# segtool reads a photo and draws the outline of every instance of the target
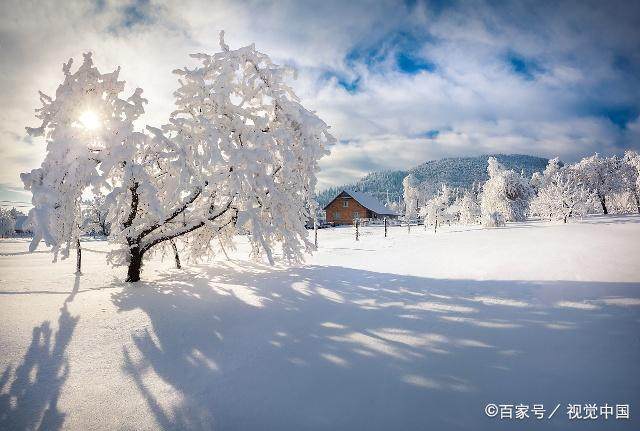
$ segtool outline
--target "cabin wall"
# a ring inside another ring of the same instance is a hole
[[[330,203],[326,210],[326,221],[337,225],[344,224],[353,224],[355,218],[371,218],[371,211],[368,210],[354,199],[350,197],[344,197],[340,196]],[[347,203],[347,207],[344,207],[345,200]]]

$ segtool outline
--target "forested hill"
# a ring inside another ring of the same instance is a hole
[[[385,203],[388,195],[390,201],[397,201],[403,194],[402,182],[403,178],[412,172],[425,189],[434,189],[444,184],[454,187],[471,187],[474,182],[485,182],[488,178],[486,170],[488,157],[493,156],[506,167],[517,172],[523,171],[528,178],[536,171],[543,171],[549,159],[526,155],[509,155],[497,154],[474,157],[447,158],[439,160],[428,161],[409,170],[386,171],[370,173],[355,183],[327,189],[318,194],[318,200],[321,207],[328,203],[341,189],[349,189],[366,192],[376,197]]]

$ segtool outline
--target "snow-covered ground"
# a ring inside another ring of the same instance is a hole
[[[436,235],[414,226],[408,235],[405,227],[393,227],[385,240],[382,228],[362,228],[360,242],[354,242],[352,227],[319,231],[319,251],[300,267],[276,267],[246,262],[243,245],[231,258],[174,269],[170,258],[147,263],[141,284],[123,284],[124,270],[107,267],[103,258],[108,245],[99,241],[85,241],[84,276],[73,275],[74,259],[54,264],[44,249],[28,255],[25,239],[0,240],[0,429],[107,429],[326,430],[639,429],[640,397],[640,216],[594,217],[565,225],[530,222],[494,229],[454,226],[442,228]],[[631,420],[599,419],[571,424],[566,413],[566,403],[630,404]],[[485,404],[543,404],[549,410],[562,404],[552,419],[501,420],[484,416]]]

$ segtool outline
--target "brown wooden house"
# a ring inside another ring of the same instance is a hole
[[[385,217],[390,218],[398,218],[397,214],[385,206],[373,197],[362,192],[356,192],[344,190],[323,208],[326,213],[326,221],[335,225],[353,224],[355,219],[381,219]]]

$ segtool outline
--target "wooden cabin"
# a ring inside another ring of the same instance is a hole
[[[373,219],[371,220],[386,218],[393,219],[399,216],[373,197],[365,193],[343,190],[331,201],[323,208],[326,213],[326,221],[334,225],[338,225],[353,224],[355,219]]]

